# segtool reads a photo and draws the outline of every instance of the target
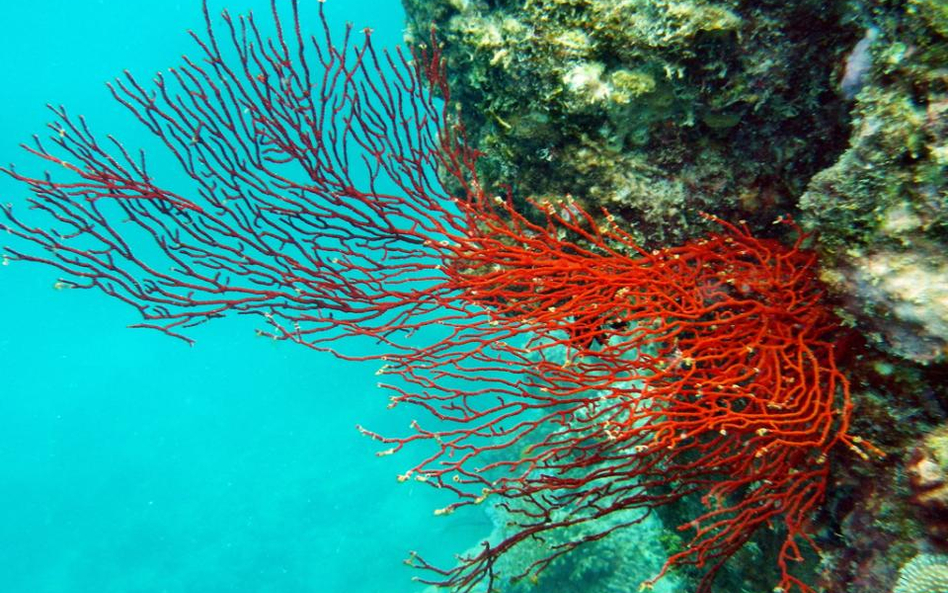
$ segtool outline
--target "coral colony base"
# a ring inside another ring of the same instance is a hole
[[[111,86],[114,97],[164,144],[192,185],[186,194],[159,187],[139,155],[56,107],[51,137],[26,149],[57,170],[36,178],[11,167],[5,172],[32,188],[31,217],[22,218],[7,204],[5,228],[26,246],[8,247],[5,258],[58,267],[61,288],[95,288],[138,309],[144,326],[183,338],[188,327],[231,313],[259,315],[266,335],[345,356],[345,341],[376,341],[381,374],[392,405],[413,405],[420,414],[405,437],[362,432],[387,445],[381,456],[417,446],[423,457],[399,478],[420,480],[458,495],[439,515],[480,503],[502,505],[514,525],[507,539],[484,543],[452,567],[436,568],[414,553],[410,562],[426,570],[421,580],[470,592],[503,577],[535,577],[554,559],[646,518],[655,508],[690,497],[702,502],[705,511],[680,527],[685,543],[645,587],[676,566],[702,568],[701,592],[709,592],[715,572],[761,528],[780,528],[786,536],[775,559],[780,575],[775,591],[813,590],[790,569],[803,555],[800,542],[816,547],[808,531],[811,516],[825,494],[832,454],[878,452],[849,431],[851,407],[848,382],[836,365],[833,340],[839,330],[800,234],[792,246],[753,237],[748,228],[719,221],[720,233],[678,246],[645,252],[606,212],[604,227],[569,199],[533,203],[537,215],[514,211],[511,196],[486,195],[474,174],[478,155],[452,121],[440,51],[435,44],[410,56],[375,51],[370,36],[333,42],[325,23],[316,37],[303,36],[296,1],[289,22],[281,22],[274,2],[275,37],[266,39],[252,18],[224,16],[224,30],[214,31],[205,5],[206,35],[194,37],[203,55],[144,86],[127,74]],[[542,540],[545,533],[631,510],[633,518],[549,549],[546,556],[513,575],[495,575],[495,560],[522,542]]]

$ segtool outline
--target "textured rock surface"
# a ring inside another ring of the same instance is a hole
[[[864,31],[843,21],[844,2],[800,1],[791,3],[688,0],[535,0],[520,2],[475,0],[407,0],[411,36],[424,41],[432,21],[445,45],[454,91],[473,142],[485,153],[482,174],[488,184],[511,184],[518,195],[560,197],[569,193],[588,207],[602,204],[626,218],[641,239],[665,244],[701,233],[698,210],[749,218],[758,213],[769,223],[778,207],[786,208],[815,172],[829,165],[845,145],[846,103],[834,89],[834,69]]]
[[[829,266],[834,266],[838,288],[852,297],[850,310],[878,345],[905,358],[922,362],[944,360],[948,336],[948,175],[948,77],[944,71],[948,58],[948,41],[945,37],[946,4],[938,0],[916,0],[907,4],[869,3],[866,8],[874,11],[873,26],[878,32],[869,51],[873,65],[855,102],[850,146],[834,165],[815,175],[799,202],[809,225],[819,230]]]
[[[930,433],[914,448],[908,461],[906,472],[912,492],[912,501],[918,508],[925,529],[931,541],[941,546],[948,545],[948,425],[944,425]]]

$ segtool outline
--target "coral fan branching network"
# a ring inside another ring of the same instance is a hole
[[[624,511],[626,520],[556,546],[512,578],[537,575],[555,559],[645,519],[655,509],[690,497],[700,500],[704,510],[680,527],[684,543],[646,587],[674,566],[694,565],[705,575],[699,591],[707,592],[717,569],[761,529],[782,528],[776,591],[812,590],[792,568],[812,541],[808,522],[825,493],[831,456],[840,449],[864,456],[877,450],[850,432],[851,405],[847,380],[837,367],[834,338],[839,331],[798,228],[794,245],[752,235],[747,226],[716,220],[718,233],[677,246],[645,251],[607,212],[602,223],[569,198],[531,202],[532,214],[517,210],[511,195],[488,195],[479,183],[475,166],[479,155],[454,121],[438,45],[421,46],[412,54],[377,52],[368,33],[333,41],[325,24],[312,38],[302,32],[296,1],[288,18],[272,10],[277,33],[269,40],[253,18],[224,16],[225,30],[213,31],[206,7],[207,32],[194,38],[202,54],[144,86],[129,75],[112,84],[113,96],[162,142],[191,182],[190,192],[173,192],[154,183],[144,157],[58,108],[49,138],[26,149],[56,171],[35,177],[12,167],[5,172],[32,188],[29,217],[6,205],[6,229],[28,246],[7,248],[8,259],[58,267],[63,287],[99,290],[138,309],[144,326],[185,339],[188,327],[231,313],[258,315],[266,335],[351,357],[347,342],[374,340],[379,373],[393,406],[414,406],[420,413],[407,436],[382,436],[362,427],[389,454],[411,447],[422,455],[400,478],[418,480],[455,492],[457,499],[438,513],[483,503],[506,508],[514,528],[503,540],[486,542],[451,567],[435,567],[414,554],[424,581],[471,591],[497,580],[496,559],[527,540]],[[368,183],[356,184],[354,172],[367,173]]]

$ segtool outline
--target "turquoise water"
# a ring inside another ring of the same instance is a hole
[[[0,298],[3,326],[0,345],[0,589],[5,593],[351,592],[396,593],[420,590],[402,562],[411,548],[445,562],[487,533],[486,520],[475,513],[435,518],[431,512],[446,500],[424,484],[398,484],[395,479],[414,459],[409,455],[376,458],[377,445],[355,432],[356,422],[390,435],[407,431],[409,414],[385,409],[386,395],[375,388],[374,366],[345,363],[294,345],[254,337],[252,319],[228,319],[196,329],[194,347],[153,332],[124,328],[137,320],[135,312],[96,293],[54,290],[55,271],[16,262],[0,270]],[[0,163],[18,162],[26,171],[38,167],[16,145],[43,131],[49,118],[44,103],[66,104],[72,114],[85,114],[97,132],[115,132],[130,148],[149,142],[139,124],[114,103],[103,83],[128,68],[145,81],[156,71],[177,64],[181,54],[196,53],[185,29],[202,27],[200,1],[40,0],[29,4],[5,1],[4,59],[0,62]],[[363,2],[328,0],[326,9],[333,27],[341,29],[345,21],[374,28],[378,45],[390,47],[400,40],[403,17],[398,0]],[[0,176],[0,200],[22,205],[27,192]],[[241,0],[225,4],[233,11],[266,11],[267,2]],[[224,2],[211,2],[215,14]]]

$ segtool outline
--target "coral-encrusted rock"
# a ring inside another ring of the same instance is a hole
[[[923,521],[930,536],[939,543],[948,543],[948,426],[942,426],[925,437],[912,453],[907,466],[906,471],[913,494],[913,501],[921,510]]]
[[[769,225],[817,171],[830,166],[846,146],[848,102],[833,89],[840,64],[866,31],[841,0],[798,0],[794,2],[706,0],[403,0],[409,23],[409,38],[425,41],[434,22],[448,62],[452,97],[459,101],[469,140],[485,154],[477,163],[484,187],[515,185],[517,195],[550,198],[571,194],[595,217],[601,205],[627,221],[627,230],[651,248],[707,233],[700,211],[711,212],[733,220],[760,216],[761,225]]]
[[[904,565],[900,572],[899,579],[893,593],[943,593],[948,592],[948,555],[942,554],[920,554]]]

